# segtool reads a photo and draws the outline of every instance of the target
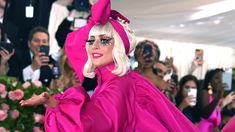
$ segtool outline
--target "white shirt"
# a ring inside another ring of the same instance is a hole
[[[33,70],[31,66],[32,65],[28,65],[27,67],[23,69],[23,80],[26,81],[31,80],[32,81],[39,80],[40,76],[40,69],[36,69],[34,72]],[[31,61],[33,59],[33,55],[31,51],[30,53]]]

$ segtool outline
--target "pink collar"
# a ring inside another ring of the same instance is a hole
[[[116,67],[114,62],[113,62],[109,64],[99,68],[96,68],[95,72],[97,76],[98,80],[98,84],[99,86],[103,84],[105,82],[111,80],[116,77],[118,76],[114,74],[113,75],[112,70]]]

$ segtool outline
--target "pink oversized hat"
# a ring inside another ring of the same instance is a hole
[[[130,46],[130,43],[127,35],[123,27],[117,20],[120,19],[128,23],[130,22],[129,20],[118,12],[114,10],[111,10],[110,7],[111,5],[110,0],[98,0],[98,2],[97,2],[92,6],[91,11],[92,16],[89,18],[88,23],[87,25],[73,32],[68,34],[66,39],[65,50],[66,54],[71,65],[75,71],[81,83],[83,82],[84,78],[83,73],[83,69],[88,57],[87,58],[87,53],[85,47],[88,36],[91,29],[94,25],[103,25],[107,23],[108,22],[110,22],[116,31],[118,33],[124,44],[126,54],[128,54]]]

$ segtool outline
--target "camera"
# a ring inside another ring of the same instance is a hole
[[[197,99],[196,101],[197,95],[197,89],[193,88],[189,88],[188,91],[188,96],[194,97],[189,101],[191,103],[189,103],[191,107],[192,105],[192,107],[196,105]]]
[[[146,55],[145,58],[151,58],[153,55],[152,50],[152,46],[146,43],[145,42],[142,46],[143,54]]]
[[[6,50],[10,53],[13,51],[14,47],[15,46],[11,43],[4,42],[0,42],[0,50],[6,49],[4,50]]]
[[[40,46],[39,50],[42,54],[43,52],[45,56],[48,56],[49,54],[49,46],[47,45],[43,45],[41,46]]]
[[[176,74],[172,74],[171,76],[171,80],[177,85],[178,85],[178,76]]]
[[[195,52],[195,56],[196,60],[200,66],[201,64],[202,66],[203,60],[203,50],[201,49],[196,49]]]

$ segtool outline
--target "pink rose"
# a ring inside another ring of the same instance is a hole
[[[21,100],[24,96],[24,92],[22,90],[18,89],[17,89],[13,91],[10,91],[8,94],[8,95],[11,100]]]
[[[6,91],[6,86],[5,85],[0,83],[0,92],[2,92]]]
[[[4,103],[1,105],[2,109],[2,110],[7,111],[9,110],[9,105]]]
[[[0,110],[0,121],[4,121],[6,119],[8,115],[6,111]]]
[[[23,83],[22,86],[25,90],[26,89],[31,85],[30,82],[26,81],[28,82]]]
[[[2,91],[4,92],[0,93],[1,98],[4,98],[2,99],[6,98],[7,94],[7,91]]]
[[[0,132],[10,132],[3,127],[0,127]]]
[[[44,117],[45,119],[44,115],[39,114],[35,113],[34,114],[34,118],[35,122],[40,123],[44,123]]]
[[[34,80],[36,81],[33,81],[33,83],[37,88],[42,87],[42,82],[38,80]]]
[[[11,111],[10,116],[11,114],[12,119],[17,119],[19,116],[19,111],[15,109],[16,110]]]
[[[34,127],[33,130],[33,132],[43,132],[43,130],[39,127]]]

